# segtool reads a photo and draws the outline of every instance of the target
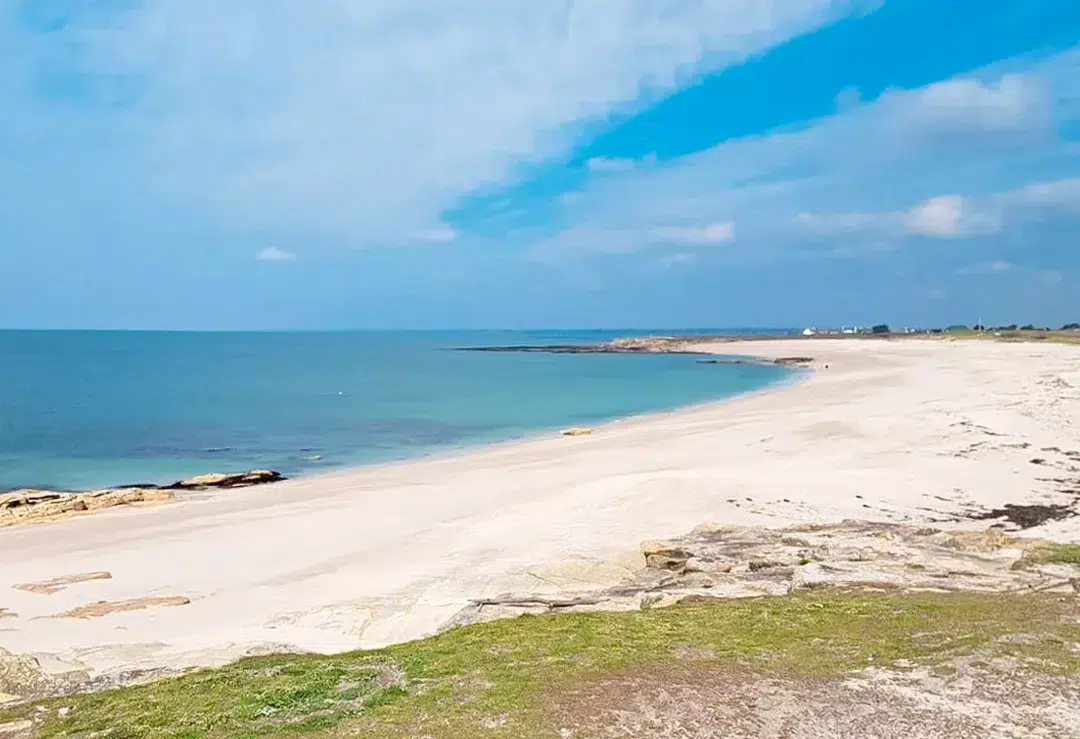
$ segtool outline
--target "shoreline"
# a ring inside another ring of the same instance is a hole
[[[436,445],[418,453],[366,461],[346,461],[313,467],[272,482],[308,480],[351,473],[378,467],[405,465],[425,461],[459,457],[511,445],[526,444],[558,435],[575,422],[533,428],[512,436]],[[782,362],[747,354],[734,355],[704,350],[692,352],[662,350],[625,352],[590,351],[585,353],[597,354],[610,353],[644,355],[667,354],[699,358],[698,363],[703,363],[700,358],[712,356],[730,357],[731,361],[719,360],[720,365],[747,365],[767,367],[783,367],[789,370],[789,375],[756,389],[669,407],[643,411],[601,419],[590,423],[591,428],[601,429],[610,425],[671,414],[729,402],[741,398],[782,389],[790,383],[799,381],[802,373],[810,368],[804,357],[798,362]],[[72,495],[140,489],[151,490],[182,490],[181,481],[171,481],[163,475],[160,482],[130,481],[83,489],[42,487],[0,488],[0,496],[27,491]],[[472,348],[448,348],[448,351],[517,352],[517,348],[496,347]],[[216,474],[240,474],[243,470],[214,468],[192,473],[189,477]],[[553,347],[539,346],[529,352],[556,353],[577,353],[573,352],[552,351]],[[599,343],[588,347],[602,347]]]
[[[877,342],[813,340],[820,368],[750,394],[604,423],[591,436],[519,439],[471,451],[334,471],[257,488],[189,494],[181,504],[118,511],[45,526],[0,530],[0,607],[12,613],[0,631],[0,649],[48,655],[50,663],[97,674],[219,664],[259,650],[335,652],[399,642],[435,632],[472,600],[509,592],[558,593],[616,582],[639,563],[641,541],[681,535],[703,522],[779,527],[857,519],[984,529],[991,521],[972,519],[1012,504],[1076,502],[1054,479],[1079,478],[1067,454],[1080,448],[1080,351],[1064,345],[924,341]],[[120,604],[147,598],[178,604],[84,619],[56,618],[90,603]],[[797,340],[712,345],[727,354],[790,355]],[[10,588],[88,572],[110,574],[43,595]],[[1065,541],[1080,539],[1080,520],[1069,517],[1036,527],[1027,534]]]
[[[366,463],[347,464],[331,469],[314,471],[310,474],[303,474],[288,478],[282,482],[336,478],[379,468],[389,470],[426,462],[447,462],[489,452],[510,451],[518,447],[563,438],[563,430],[568,428],[567,423],[529,431],[519,436],[500,440],[443,446],[420,455]],[[673,418],[688,412],[719,408],[729,403],[785,390],[808,380],[813,373],[812,367],[793,368],[789,376],[753,390],[668,408],[640,412],[610,418],[596,422],[588,428],[597,434],[612,428],[627,428],[632,424]],[[772,366],[772,361],[763,360],[763,365]],[[698,356],[708,356],[709,352],[701,352]],[[750,359],[758,359],[749,355],[743,355]]]

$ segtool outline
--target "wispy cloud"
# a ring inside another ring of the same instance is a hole
[[[650,167],[646,172],[630,169],[591,180],[572,200],[558,204],[563,227],[535,248],[550,256],[625,253],[651,246],[674,225],[699,229],[737,219],[739,239],[734,248],[724,253],[723,260],[774,258],[786,250],[804,255],[814,248],[836,254],[878,253],[912,241],[972,242],[1006,237],[1050,217],[1073,217],[1080,212],[1080,180],[1061,176],[1080,169],[1080,143],[1058,133],[1064,122],[1079,120],[1080,47],[1037,61],[1021,60],[910,91],[892,90],[869,102],[849,93],[837,113],[795,132],[785,131],[724,142],[711,149]],[[618,249],[585,248],[600,234],[617,234]]]
[[[292,261],[296,259],[296,255],[291,252],[285,251],[275,247],[270,247],[263,250],[257,254],[257,259],[261,261],[269,261],[273,262],[288,261]]]
[[[679,252],[672,254],[659,257],[653,262],[653,266],[663,269],[668,269],[681,266],[690,265],[696,262],[697,258],[695,254],[687,252]]]
[[[1047,211],[1080,211],[1080,180],[1070,179],[1030,184],[1016,189],[977,198],[954,195],[939,195],[928,199],[905,211],[894,212],[840,213],[798,213],[793,222],[809,236],[826,236],[875,234],[896,237],[906,234],[936,239],[960,239],[999,234],[1003,229],[1008,218],[1014,223],[1022,223]]]
[[[735,240],[735,224],[731,221],[724,221],[696,227],[678,226],[671,226],[659,227],[652,230],[651,235],[655,240],[665,242],[690,245],[705,245],[731,242]]]
[[[1048,88],[1038,76],[1012,73],[1003,75],[998,80],[956,79],[930,85],[911,97],[911,103],[902,118],[906,124],[934,134],[950,133],[969,134],[973,132],[991,133],[1024,131],[1050,124],[1051,107]]]
[[[1046,182],[1037,183],[1017,189],[1005,195],[1002,199],[1007,203],[1059,209],[1070,211],[1080,212],[1080,177]]]
[[[1014,271],[1017,267],[1013,263],[1002,260],[992,260],[994,261],[984,262],[968,265],[955,270],[957,274],[965,276],[976,275],[985,275],[1002,274]]]
[[[1001,218],[993,213],[978,212],[966,198],[958,195],[945,195],[931,198],[918,205],[906,214],[905,225],[908,233],[932,238],[953,239],[998,233],[1001,229]]]
[[[426,243],[441,244],[450,243],[456,240],[459,235],[455,229],[443,226],[434,228],[422,229],[418,230],[413,234],[414,240]]]
[[[698,74],[732,65],[759,51],[842,16],[865,9],[869,0],[648,0],[555,3],[527,1],[327,0],[219,3],[215,0],[146,0],[136,3],[109,3],[59,15],[43,41],[42,29],[14,26],[0,30],[0,37],[41,52],[23,54],[16,81],[0,87],[0,109],[23,111],[44,106],[64,108],[71,135],[99,122],[125,135],[108,166],[177,206],[208,212],[241,229],[271,227],[318,231],[358,244],[406,242],[465,194],[512,181],[520,170],[568,149],[584,125],[634,107],[694,80]],[[107,94],[66,102],[39,88],[38,62],[48,55],[49,79],[72,80],[71,89],[119,90],[121,104]],[[623,166],[613,160],[593,163],[600,169]]]
[[[600,173],[627,172],[643,166],[655,165],[658,159],[654,154],[641,159],[637,159],[597,156],[589,159],[584,163],[589,171]]]

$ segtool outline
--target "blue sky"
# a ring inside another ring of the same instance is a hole
[[[1073,0],[567,0],[540,3],[523,0],[231,0],[0,0],[0,327],[255,329],[797,326],[852,323],[1063,322],[1080,320],[1080,6]]]

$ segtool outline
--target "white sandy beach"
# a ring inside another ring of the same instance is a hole
[[[816,340],[713,344],[716,351],[770,356],[813,355],[817,371],[798,384],[728,402],[609,424],[584,437],[540,439],[452,457],[367,468],[258,488],[209,494],[181,502],[0,531],[0,607],[18,615],[0,621],[0,649],[48,656],[46,666],[86,668],[102,674],[124,669],[221,663],[258,648],[346,651],[432,634],[472,598],[508,591],[572,589],[583,581],[608,583],[639,563],[638,546],[647,539],[679,535],[705,521],[775,525],[857,518],[884,521],[935,521],[961,511],[1035,502],[1072,502],[1055,479],[1080,478],[1080,462],[1063,454],[1080,448],[1080,346],[985,342]],[[97,601],[115,601],[146,596],[186,596],[192,603],[90,619],[42,618]],[[14,590],[14,585],[92,571],[108,571],[113,578],[77,584],[50,595]],[[1080,540],[1080,518],[1031,529],[1032,536]]]

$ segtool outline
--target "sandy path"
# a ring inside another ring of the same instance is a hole
[[[262,644],[329,651],[384,644],[431,633],[472,597],[509,590],[567,588],[577,580],[607,582],[618,575],[644,539],[681,534],[704,520],[775,525],[856,518],[897,521],[931,520],[964,507],[1067,500],[1047,478],[1080,476],[1080,463],[1062,452],[1080,449],[1080,347],[970,342],[816,340],[722,345],[722,352],[775,356],[813,354],[820,369],[803,383],[734,401],[612,424],[587,437],[542,439],[450,458],[362,469],[147,509],[102,514],[57,524],[0,531],[0,606],[18,615],[0,620],[0,649],[47,654],[98,671],[223,662]],[[42,618],[98,601],[142,599],[191,599],[190,604],[130,611],[92,619]],[[12,589],[16,585],[102,570],[113,578],[82,581],[49,595]],[[1080,518],[1049,525],[1031,533],[1066,539],[1080,538]]]

